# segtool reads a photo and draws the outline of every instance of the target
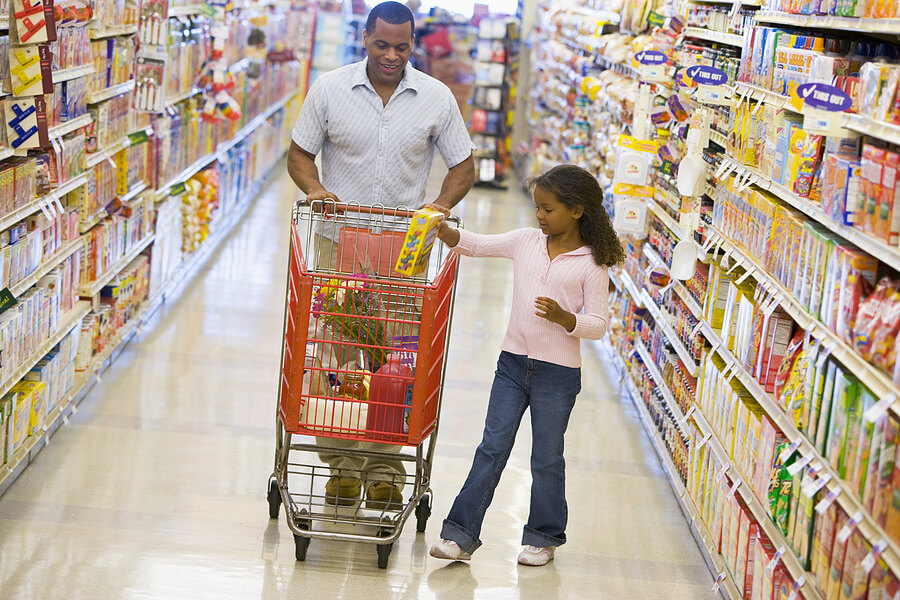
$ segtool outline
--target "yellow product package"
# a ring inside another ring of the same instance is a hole
[[[441,212],[423,207],[413,214],[395,269],[398,273],[409,276],[414,276],[427,271],[430,254],[433,247],[439,223],[444,218]]]
[[[31,399],[28,424],[30,435],[37,435],[40,430],[47,412],[47,405],[46,384],[42,382],[25,381],[21,381],[13,387],[13,391],[17,391],[24,395],[30,396]]]

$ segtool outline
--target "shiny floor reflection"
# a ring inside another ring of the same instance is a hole
[[[528,512],[530,429],[528,416],[483,528],[484,545],[469,564],[440,562],[427,556],[427,547],[437,539],[441,522],[464,479],[481,432],[491,377],[507,319],[512,269],[501,260],[466,260],[462,265],[439,441],[434,468],[434,509],[425,534],[416,534],[414,521],[408,522],[385,571],[377,568],[374,546],[313,540],[305,563],[295,562],[293,538],[284,521],[268,520],[265,492],[274,452],[273,430],[288,239],[289,210],[296,193],[287,175],[280,175],[264,191],[244,221],[174,303],[166,306],[93,390],[71,422],[0,501],[0,599],[157,599],[340,598],[477,599],[628,598],[680,600],[712,597],[710,577],[630,402],[621,398],[599,355],[585,344],[584,387],[567,436],[569,541],[545,569],[516,566],[521,528]],[[476,188],[459,209],[466,226],[489,233],[532,224],[531,204],[516,186],[504,192]],[[434,191],[441,181],[438,172],[429,186]]]

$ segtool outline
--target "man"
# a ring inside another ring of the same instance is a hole
[[[425,185],[436,148],[449,169],[434,203],[451,209],[465,196],[475,181],[473,145],[454,97],[447,86],[407,65],[414,46],[414,19],[411,10],[399,2],[384,2],[371,9],[363,36],[367,59],[319,76],[310,89],[294,128],[288,156],[288,172],[310,202],[327,200],[419,208],[425,202]],[[344,456],[323,450],[319,457],[330,466],[332,475],[326,486],[326,501],[333,504],[353,504],[361,494],[361,477],[367,481],[367,505],[375,509],[401,504],[404,467],[400,460]],[[337,243],[335,230],[323,230],[316,237],[317,268],[334,268]],[[399,452],[400,446],[317,437],[320,446]],[[321,152],[321,178],[314,159]]]

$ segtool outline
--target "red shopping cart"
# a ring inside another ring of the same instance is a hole
[[[393,272],[413,213],[413,209],[316,202],[311,206],[295,205],[293,212],[279,393],[274,474],[270,477],[268,499],[271,518],[278,518],[282,503],[295,540],[297,560],[304,561],[311,538],[377,543],[378,566],[385,569],[392,546],[407,519],[415,512],[418,532],[423,532],[431,510],[430,478],[453,310],[458,257],[436,240],[426,272],[411,278]],[[407,500],[373,507],[363,499],[336,497],[325,490],[331,476],[359,479],[363,498],[370,474],[359,471],[338,472],[311,459],[314,452],[359,459],[398,460],[415,464],[414,474],[391,475],[390,483],[404,490]]]

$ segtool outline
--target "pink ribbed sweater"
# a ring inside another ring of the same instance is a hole
[[[460,241],[452,250],[466,256],[511,258],[514,266],[514,281],[512,307],[507,333],[501,345],[501,350],[535,359],[575,368],[581,366],[580,338],[599,339],[606,334],[608,322],[608,268],[596,265],[588,246],[560,255],[551,262],[547,248],[547,236],[535,228],[524,228],[497,235],[484,235],[459,229]],[[576,315],[576,326],[570,334],[560,325],[539,317],[535,313],[534,299],[540,295],[556,300],[563,309]]]

